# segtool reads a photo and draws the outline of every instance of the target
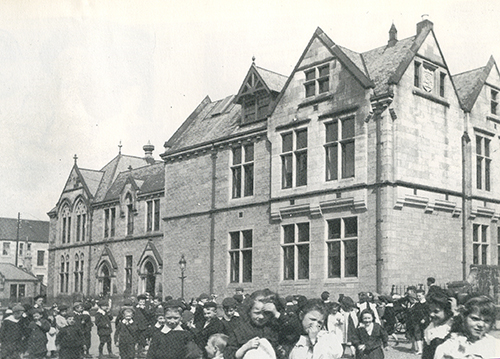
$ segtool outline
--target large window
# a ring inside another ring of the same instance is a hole
[[[45,251],[43,250],[38,250],[37,253],[37,266],[42,267],[40,266],[44,266],[45,260],[44,262],[45,256]]]
[[[61,216],[62,218],[61,238],[62,243],[70,243],[71,235],[71,213],[69,208],[70,207],[66,205],[62,210]]]
[[[2,255],[5,256],[9,256],[10,254],[10,242],[3,242],[2,251]]]
[[[348,218],[339,218],[326,221],[328,229],[326,242],[327,246],[328,278],[358,277],[358,238],[357,217],[350,217]]]
[[[86,226],[86,208],[83,202],[84,201],[80,201],[77,206],[75,210],[76,216],[76,242],[83,241],[85,240]]]
[[[289,133],[282,134],[282,152],[281,156],[282,164],[282,188],[290,188],[294,186],[302,186],[307,184],[307,156],[308,136],[307,129],[299,129]]]
[[[60,292],[63,293],[68,293],[69,289],[69,260],[70,262],[69,255],[68,255],[65,256],[67,257],[61,256],[60,277]]]
[[[252,282],[252,253],[253,241],[252,230],[246,230],[242,231],[230,232],[230,247],[229,251],[230,261],[230,283]]]
[[[129,255],[125,256],[125,292],[130,293],[132,289],[132,273],[133,261],[133,257],[132,255]]]
[[[491,103],[490,101],[491,107],[491,114],[497,115],[498,105],[498,91],[491,89],[491,94],[490,92],[491,98]]]
[[[309,69],[305,71],[305,82],[304,84],[306,97],[310,97],[324,93],[329,91],[329,86],[330,68],[330,64],[325,64],[320,66]]]
[[[478,189],[483,189],[490,192],[491,186],[491,168],[490,145],[491,141],[489,138],[477,135],[476,136],[476,185]]]
[[[147,232],[156,231],[158,231],[160,227],[160,202],[159,198],[154,200],[150,200],[146,202],[147,208],[146,228]]]
[[[105,221],[104,226],[104,238],[113,237],[115,236],[115,230],[116,214],[116,210],[113,206],[113,208],[108,208],[104,210]]]
[[[325,145],[326,161],[326,181],[337,180],[340,178],[347,178],[354,177],[355,173],[355,117],[349,117],[344,119],[336,120],[331,122],[325,123],[326,137]]]
[[[309,279],[309,258],[310,240],[309,223],[299,223],[282,226],[282,235],[283,239],[282,243],[283,259],[283,279],[286,280]]]
[[[254,188],[254,143],[233,147],[232,152],[232,164],[231,168],[232,176],[232,198],[240,198],[243,196],[252,196]]]
[[[488,225],[473,224],[473,264],[484,265],[488,264],[488,248],[489,242],[488,229]]]

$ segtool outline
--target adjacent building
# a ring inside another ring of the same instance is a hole
[[[471,269],[499,264],[500,185],[494,182],[500,169],[494,155],[500,146],[498,134],[500,74],[493,58],[482,68],[452,76],[429,19],[417,23],[415,35],[398,41],[396,27],[392,25],[385,45],[359,54],[337,44],[318,27],[288,77],[262,68],[252,63],[237,94],[215,101],[206,97],[166,143],[161,163],[142,157],[128,169],[129,157],[120,155],[99,171],[81,170],[76,164],[56,208],[51,211],[50,260],[59,271],[51,279],[53,296],[79,290],[89,294],[134,294],[147,291],[178,297],[184,284],[188,298],[206,292],[229,296],[237,286],[249,291],[267,287],[284,294],[319,295],[323,290],[351,295],[363,290],[390,293],[392,286],[423,283],[428,276],[436,277],[439,284],[467,278]],[[185,279],[179,280],[181,255],[186,259]]]

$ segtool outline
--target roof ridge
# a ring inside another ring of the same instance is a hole
[[[288,76],[281,74],[275,71],[271,70],[255,65],[253,65],[257,68],[265,71],[270,72],[283,77],[288,78]]]
[[[473,71],[484,70],[486,68],[486,64],[485,66],[480,67],[469,70],[462,72],[452,75],[452,77],[453,77],[466,74],[471,72]]]
[[[78,167],[81,172],[82,170],[86,171],[99,172],[104,173],[104,171],[100,170],[91,169]]]

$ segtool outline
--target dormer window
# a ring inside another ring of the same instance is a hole
[[[324,93],[329,91],[329,82],[330,68],[329,64],[325,64],[305,71],[305,78],[306,80],[304,84],[305,87],[306,97],[310,97]]]
[[[498,91],[492,89],[491,92],[491,114],[496,115],[497,115],[498,101]]]
[[[265,119],[268,116],[269,112],[270,99],[268,96],[264,95],[259,96],[258,94],[248,96],[243,103],[243,123],[249,123]]]

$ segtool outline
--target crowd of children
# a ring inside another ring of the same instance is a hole
[[[204,294],[188,303],[182,300],[151,298],[147,294],[138,296],[136,301],[127,300],[118,308],[116,318],[110,313],[111,301],[102,299],[96,302],[76,302],[71,307],[54,305],[49,309],[44,308],[44,297],[37,297],[31,309],[17,303],[4,316],[0,330],[1,359],[19,359],[26,356],[31,359],[38,359],[57,356],[61,359],[75,359],[90,358],[91,332],[94,324],[99,338],[99,358],[118,358],[113,352],[113,340],[121,359],[145,358],[150,359],[243,359],[305,359],[353,357],[364,359],[382,359],[390,336],[394,346],[398,346],[398,338],[395,334],[396,325],[405,322],[407,338],[412,342],[414,352],[423,359],[500,358],[500,342],[488,333],[495,323],[496,308],[490,297],[469,295],[459,297],[431,283],[428,292],[409,286],[404,297],[376,295],[368,292],[359,293],[357,303],[348,296],[340,295],[337,302],[330,300],[330,293],[324,291],[319,298],[308,299],[300,295],[289,296],[284,299],[268,289],[259,290],[245,297],[241,292],[217,304],[214,297]]]

